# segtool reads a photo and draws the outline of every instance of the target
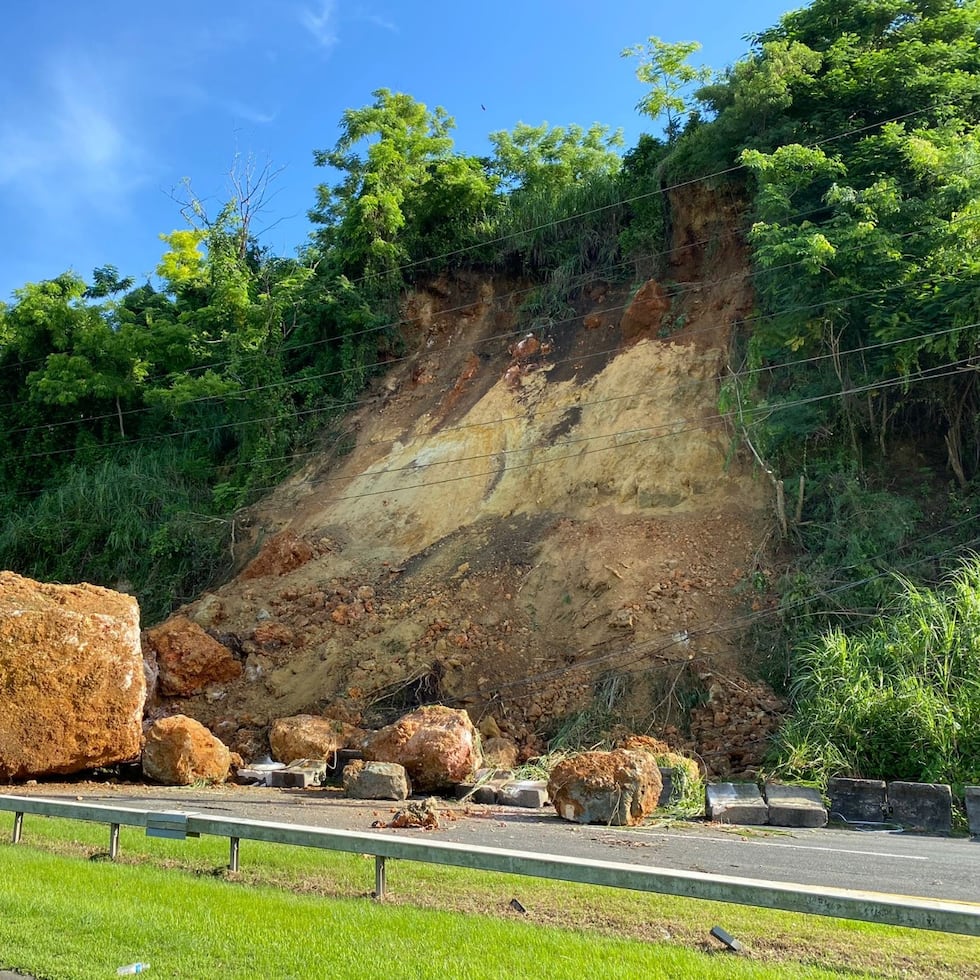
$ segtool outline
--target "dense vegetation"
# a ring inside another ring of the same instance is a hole
[[[455,150],[452,118],[401,93],[378,90],[369,105],[345,112],[335,146],[314,155],[334,180],[317,187],[310,214],[316,230],[293,259],[269,254],[250,232],[271,173],[239,169],[235,197],[215,216],[190,195],[185,204],[191,227],[167,235],[156,284],[135,284],[107,265],[87,283],[71,273],[22,287],[0,311],[0,565],[44,579],[130,583],[151,622],[204,587],[225,568],[236,511],[282,477],[303,453],[339,442],[339,422],[378,367],[401,355],[397,300],[404,289],[446,269],[473,268],[516,272],[540,284],[525,303],[523,329],[547,329],[566,317],[571,299],[595,277],[633,282],[665,270],[672,186],[698,179],[743,202],[760,309],[737,330],[723,398],[738,437],[755,454],[778,490],[778,523],[792,570],[772,587],[782,600],[778,630],[766,619],[758,641],[771,676],[813,707],[823,691],[855,679],[834,651],[903,644],[904,614],[878,621],[876,639],[846,632],[888,608],[899,569],[913,588],[933,586],[977,536],[973,517],[980,474],[980,405],[976,353],[980,330],[980,4],[975,0],[816,0],[753,39],[749,56],[715,77],[689,63],[698,46],[650,40],[623,53],[638,60],[639,110],[665,125],[622,154],[622,136],[605,128],[527,126],[490,134],[491,156],[481,159]],[[785,738],[794,773],[980,777],[929,752],[905,759],[859,754],[838,735],[833,759],[801,728]],[[929,653],[911,671],[874,668],[906,693],[879,695],[888,704],[947,679]],[[975,643],[973,630],[956,627],[946,663],[954,674],[976,661],[952,648]],[[958,710],[976,718],[976,688],[956,683]]]

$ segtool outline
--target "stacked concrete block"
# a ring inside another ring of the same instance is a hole
[[[455,799],[476,803],[537,809],[544,806],[548,803],[547,785],[545,781],[535,780],[514,780],[509,772],[488,770],[477,772],[478,781],[473,783],[463,783],[456,786],[454,792]]]
[[[950,786],[945,784],[923,783],[895,781],[889,783],[887,788],[890,813],[893,821],[912,831],[927,833],[949,834],[952,830],[952,803]]]
[[[980,837],[980,786],[966,786],[964,789],[966,809],[970,835],[976,837]]]
[[[885,820],[887,813],[887,784],[882,780],[858,779],[835,777],[828,780],[828,796],[830,800],[830,818],[848,823],[880,823]]]
[[[781,785],[768,782],[765,787],[765,795],[768,808],[769,824],[775,826],[801,828],[820,828],[825,826],[829,817],[821,796],[817,790],[809,787]]]
[[[488,782],[486,783],[458,783],[454,788],[454,797],[458,800],[480,804],[491,805],[496,803],[498,790],[504,784],[500,783]]]
[[[271,770],[268,774],[268,785],[275,787],[294,788],[304,788],[323,785],[327,777],[327,761],[305,759],[296,761],[292,764],[281,769]]]
[[[360,750],[345,748],[334,751],[327,760],[327,780],[334,782],[342,782],[344,769],[352,762],[363,758],[363,754]]]
[[[769,820],[769,808],[755,783],[719,783],[706,786],[706,813],[709,820],[723,823],[753,825],[766,825]]]
[[[497,802],[501,805],[535,809],[545,806],[548,801],[547,785],[546,781],[528,780],[516,780],[503,784],[497,795]]]

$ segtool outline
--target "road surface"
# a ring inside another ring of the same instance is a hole
[[[782,882],[816,885],[980,903],[980,840],[921,836],[890,829],[856,831],[845,829],[795,830],[759,827],[738,827],[696,822],[652,824],[634,828],[577,825],[560,819],[551,808],[536,810],[442,802],[440,806],[453,810],[458,819],[442,820],[439,830],[376,830],[371,823],[390,820],[398,805],[388,802],[367,803],[348,799],[337,789],[277,789],[228,785],[204,789],[87,783],[7,787],[0,792],[146,809],[191,811],[221,816],[410,836],[510,849]]]

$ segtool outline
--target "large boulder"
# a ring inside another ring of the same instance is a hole
[[[353,745],[363,733],[350,724],[338,720],[305,714],[276,719],[273,723],[269,735],[272,757],[277,761],[289,764],[299,759],[330,759],[338,750]]]
[[[426,706],[407,714],[393,724],[367,736],[361,746],[365,760],[398,763],[406,768],[414,788],[417,792],[431,792],[468,780],[481,763],[479,739],[467,712],[442,706]]]
[[[159,681],[159,694],[166,696],[188,697],[202,692],[209,684],[226,682],[239,678],[243,668],[229,649],[206,633],[200,626],[183,616],[177,616],[146,632],[145,641],[151,655],[155,655]]]
[[[349,797],[357,799],[391,800],[400,801],[407,799],[411,792],[411,787],[405,768],[395,763],[369,762],[362,760],[355,760],[344,767],[342,778],[344,790]]]
[[[31,776],[66,774],[138,758],[141,746],[143,709],[146,691],[140,642],[138,605],[133,597],[87,584],[65,586],[39,583],[7,571],[0,574],[0,779],[19,779]]]
[[[636,825],[657,808],[662,788],[661,774],[655,758],[646,751],[617,749],[612,751],[596,751],[577,754],[559,762],[552,770],[548,785],[548,794],[559,816],[569,821],[613,825]]]
[[[151,780],[167,785],[190,785],[202,781],[221,783],[228,778],[232,758],[229,749],[204,726],[192,718],[182,715],[175,715],[156,721],[146,732],[142,763],[144,775]]]

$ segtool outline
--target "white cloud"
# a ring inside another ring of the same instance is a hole
[[[182,82],[171,87],[170,94],[182,104],[194,110],[205,108],[214,109],[248,123],[256,125],[264,125],[274,122],[279,112],[235,98],[229,98],[211,91],[202,84],[190,82]]]
[[[372,23],[392,33],[398,33],[399,29],[396,23],[376,14],[370,14],[367,19]]]
[[[315,7],[303,7],[299,9],[299,18],[302,25],[314,39],[318,46],[326,50],[332,49],[338,41],[338,35],[336,30],[335,21],[336,4],[335,0],[321,0]]]
[[[0,128],[0,188],[46,213],[69,217],[78,211],[93,209],[115,214],[122,213],[130,192],[145,182],[146,176],[141,149],[126,121],[120,80],[111,81],[106,71],[90,62],[63,56],[50,62],[41,79],[41,86],[30,93],[24,88],[19,103],[8,104],[5,123]]]

